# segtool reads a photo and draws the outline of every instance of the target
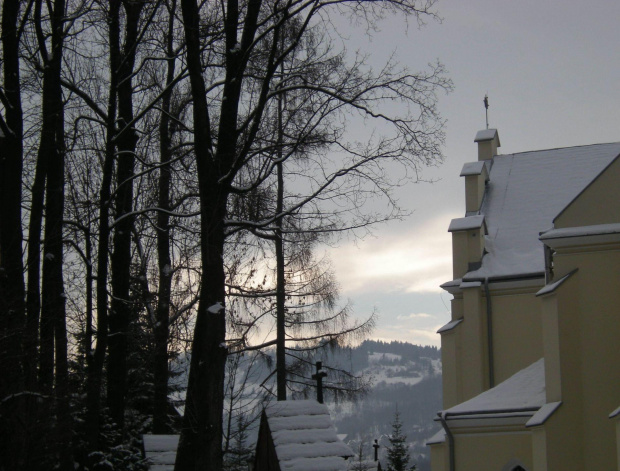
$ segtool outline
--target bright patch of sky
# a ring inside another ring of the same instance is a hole
[[[439,289],[438,285],[451,279],[451,239],[447,231],[451,218],[464,216],[464,183],[458,175],[464,163],[477,160],[477,150],[473,140],[477,131],[485,128],[484,95],[489,94],[489,126],[498,128],[502,145],[499,152],[504,154],[523,151],[620,141],[620,60],[620,42],[617,38],[617,20],[620,16],[620,1],[601,0],[593,4],[576,0],[497,2],[486,0],[439,0],[437,8],[444,21],[440,24],[430,21],[420,30],[413,22],[408,29],[401,17],[389,17],[379,24],[380,30],[369,38],[361,31],[352,31],[348,36],[348,50],[368,53],[373,66],[379,67],[394,53],[401,64],[418,71],[438,58],[447,68],[455,86],[453,94],[439,97],[439,107],[446,121],[445,165],[423,171],[423,178],[439,180],[433,184],[421,183],[397,190],[401,205],[414,212],[407,220],[389,223],[377,229],[372,237],[357,243],[344,243],[330,251],[343,297],[352,301],[356,315],[364,317],[377,308],[380,318],[373,338],[439,345],[438,328],[449,321],[449,295]],[[360,133],[369,134],[370,130],[361,128]]]

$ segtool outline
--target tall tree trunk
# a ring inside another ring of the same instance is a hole
[[[170,112],[172,91],[169,87],[174,78],[175,64],[173,45],[174,23],[176,8],[176,0],[172,0],[169,6],[169,19],[167,37],[167,67],[166,90],[162,98],[162,108],[160,116],[159,132],[160,136],[160,171],[158,185],[158,207],[164,211],[158,211],[157,222],[157,247],[159,278],[158,300],[154,330],[155,344],[154,367],[154,394],[153,433],[160,434],[168,432],[167,416],[168,410],[168,351],[169,329],[169,313],[171,297],[171,284],[172,276],[170,250],[170,239],[169,216],[167,212],[170,206],[171,154]]]
[[[37,381],[37,367],[40,313],[41,304],[40,293],[41,249],[41,238],[47,167],[47,153],[41,145],[38,154],[34,180],[31,192],[31,203],[28,233],[27,260],[27,294],[26,298],[27,316],[27,327],[24,342],[26,362],[26,380],[29,387],[36,387]]]
[[[88,358],[87,391],[86,436],[90,452],[98,450],[99,446],[100,420],[102,378],[108,335],[108,271],[110,226],[109,221],[111,189],[115,152],[114,140],[116,131],[118,68],[120,60],[120,27],[119,20],[120,0],[109,1],[108,21],[110,50],[109,55],[110,81],[107,111],[106,147],[103,165],[101,186],[99,192],[99,236],[97,254],[96,300],[97,322],[96,342],[94,354]]]
[[[117,145],[117,187],[115,201],[117,219],[122,218],[116,225],[113,243],[114,249],[111,259],[111,283],[113,296],[109,316],[109,330],[107,374],[107,400],[111,417],[119,427],[123,429],[127,384],[127,338],[130,319],[133,308],[130,301],[131,237],[134,224],[134,217],[130,215],[133,209],[133,183],[136,143],[138,138],[133,126],[133,96],[132,77],[136,53],[140,12],[145,3],[123,0],[123,5],[126,13],[125,30],[125,39],[119,65],[118,89],[119,133],[116,137]]]
[[[249,0],[244,9],[245,17],[241,20],[238,0],[228,0],[224,19],[226,60],[223,94],[227,99],[222,102],[218,130],[217,151],[213,153],[213,144],[204,79],[202,74],[200,37],[199,11],[195,0],[182,0],[181,4],[186,42],[187,62],[193,101],[194,147],[198,177],[201,219],[201,251],[202,273],[198,314],[195,326],[183,428],[180,439],[174,470],[222,469],[222,424],[225,369],[227,353],[225,342],[226,333],[224,252],[226,211],[231,182],[237,169],[237,122],[244,70],[248,59],[243,50],[248,49],[254,40],[262,0]],[[239,48],[237,36],[241,23],[243,28],[242,42]]]
[[[285,304],[286,300],[284,243],[282,230],[283,222],[282,214],[283,210],[284,192],[284,182],[282,156],[283,132],[282,114],[283,110],[282,95],[279,94],[277,115],[278,123],[278,161],[276,166],[277,174],[276,217],[275,243],[276,261],[276,367],[277,401],[283,401],[287,399],[286,380],[286,366],[285,317],[286,313]]]
[[[85,307],[86,321],[83,344],[84,357],[87,365],[92,352],[93,328],[93,283],[94,279],[93,274],[92,244],[91,235],[91,224],[90,219],[84,231],[85,245],[85,263],[86,267],[85,282],[86,305]]]
[[[183,425],[175,465],[175,471],[184,471],[222,468],[222,424],[225,368],[227,351],[225,347],[225,278],[223,262],[224,234],[224,223],[227,195],[222,189],[222,183],[218,181],[218,169],[214,162],[210,123],[200,56],[199,12],[195,0],[181,0],[187,49],[187,62],[193,100],[194,136],[194,147],[198,173],[201,214],[201,251],[202,273],[199,308],[195,327]]]
[[[43,30],[42,7],[42,0],[37,0],[35,4],[34,19],[41,59],[43,64],[43,85],[41,118],[42,126],[38,152],[35,185],[40,185],[33,188],[33,206],[37,206],[31,214],[31,223],[38,226],[37,233],[31,233],[32,258],[29,262],[29,294],[34,295],[29,301],[29,308],[34,309],[40,296],[39,386],[42,392],[51,396],[54,376],[54,313],[53,302],[49,297],[49,289],[46,303],[43,299],[43,285],[39,294],[40,266],[40,233],[42,224],[43,202],[44,197],[51,198],[47,203],[52,206],[51,211],[55,210],[54,192],[48,186],[46,192],[46,183],[51,164],[58,164],[57,122],[62,116],[58,107],[57,87],[60,83],[60,62],[53,56],[57,53],[62,54],[62,45],[58,52],[52,39],[51,51],[47,50],[46,36]],[[44,259],[47,267],[47,283],[50,283],[49,272],[50,262],[62,264],[62,260],[53,260],[54,254],[45,252]],[[46,236],[50,235],[51,224],[46,224]],[[55,16],[49,11],[50,17]],[[44,248],[49,248],[49,242]],[[31,317],[36,314],[31,312]],[[50,26],[54,31],[54,25]]]
[[[23,237],[21,220],[23,151],[23,121],[20,86],[19,50],[18,26],[21,1],[16,0],[4,0],[2,7],[2,68],[4,88],[0,91],[6,100],[0,135],[0,147],[2,154],[0,161],[0,245],[0,339],[0,424],[0,455],[6,469],[24,469],[28,431],[23,398],[15,395],[23,390],[22,347],[21,341],[25,317],[22,247]]]
[[[215,184],[206,189],[202,183],[201,192],[216,204],[202,203],[201,214],[202,248],[202,279],[200,293],[200,301],[192,346],[192,353],[183,424],[175,466],[176,471],[213,469],[217,470],[222,469],[222,430],[224,391],[224,375],[227,353],[225,345],[224,274],[222,261],[224,240],[223,219],[225,206],[222,201],[222,196],[217,193]]]
[[[43,125],[40,146],[47,155],[43,159],[47,164],[47,178],[43,268],[42,275],[41,309],[40,383],[42,391],[47,392],[54,386],[56,421],[54,440],[54,448],[59,457],[59,468],[68,471],[73,467],[71,448],[72,433],[69,406],[67,340],[64,284],[63,279],[63,227],[65,154],[64,131],[64,106],[62,98],[61,75],[64,35],[65,0],[57,0],[53,5],[51,15],[51,50],[47,52],[45,42],[39,35],[39,45],[45,66],[43,81]],[[41,1],[36,4],[37,21],[40,21]]]

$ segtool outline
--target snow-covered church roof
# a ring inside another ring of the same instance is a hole
[[[559,213],[620,154],[620,143],[612,143],[501,155],[493,157],[487,189],[480,212],[483,217],[489,234],[485,238],[485,252],[481,267],[466,274],[462,281],[480,280],[485,278],[522,277],[544,273],[544,262],[543,245],[539,240],[539,233],[552,228],[553,218]]]
[[[543,357],[496,386],[481,393],[471,399],[443,411],[439,412],[440,417],[453,425],[457,425],[459,421],[476,420],[507,420],[513,423],[520,423],[528,427],[534,427],[542,425],[561,406],[562,402],[546,402],[545,362]],[[427,440],[427,445],[445,442],[445,434],[443,430]]]
[[[257,468],[263,460],[259,455],[266,451],[258,449],[262,446],[268,446],[269,440],[274,444],[280,471],[346,471],[348,463],[344,459],[354,455],[351,449],[339,439],[326,406],[313,400],[299,400],[274,402],[266,408],[259,433],[259,442],[257,446]],[[271,437],[264,437],[268,433]]]
[[[545,404],[546,400],[544,358],[537,361],[494,387],[469,400],[443,411],[444,417],[488,414],[498,414],[522,411],[533,413]]]

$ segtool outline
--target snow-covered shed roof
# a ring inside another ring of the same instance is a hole
[[[173,471],[179,439],[179,435],[150,435],[144,434],[143,439],[144,455],[148,462],[150,471]]]
[[[485,254],[480,268],[465,275],[463,281],[487,278],[521,277],[544,273],[544,262],[543,245],[538,238],[540,233],[551,228],[554,217],[567,205],[620,154],[620,143],[612,143],[500,155],[494,156],[490,172],[487,192],[480,211],[483,216],[489,234],[485,238]]]
[[[339,439],[326,406],[313,400],[299,400],[297,401],[281,401],[272,403],[266,408],[264,417],[273,442],[281,471],[346,471],[348,463],[344,459],[354,455],[351,449]],[[259,434],[264,432],[262,425]],[[259,452],[257,448],[257,460]]]
[[[443,416],[447,418],[454,416],[470,416],[490,414],[498,414],[523,411],[529,411],[534,412],[544,405],[546,401],[544,358],[542,358],[531,365],[520,371],[496,386],[469,400],[443,411]]]

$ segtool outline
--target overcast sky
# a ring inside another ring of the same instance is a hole
[[[476,132],[486,126],[482,99],[488,93],[490,126],[498,129],[502,146],[499,152],[504,154],[523,151],[620,141],[620,40],[618,34],[620,1],[532,0],[509,1],[473,0],[440,0],[436,6],[443,19],[441,24],[430,22],[419,31],[415,25],[406,26],[401,18],[388,18],[380,24],[381,30],[370,40],[352,32],[357,47],[372,54],[373,62],[382,63],[394,50],[401,63],[416,71],[437,59],[445,64],[455,85],[455,92],[440,98],[440,110],[447,121],[446,162],[439,168],[428,169],[423,177],[441,179],[433,184],[412,185],[399,193],[402,205],[414,212],[406,221],[390,223],[377,229],[374,237],[355,244],[346,242],[330,252],[343,298],[352,300],[357,316],[364,317],[377,307],[380,318],[373,338],[439,345],[438,328],[449,320],[450,297],[438,285],[451,279],[451,239],[447,231],[450,219],[464,216],[464,182],[458,177],[463,163],[477,160],[477,148],[473,141]]]

